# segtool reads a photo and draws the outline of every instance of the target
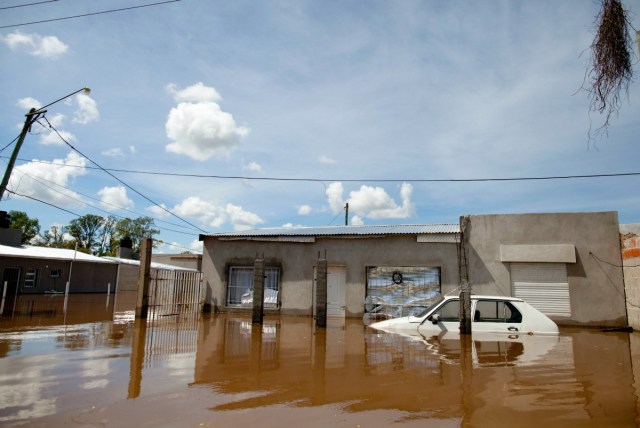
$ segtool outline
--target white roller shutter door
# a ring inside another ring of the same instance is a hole
[[[512,288],[515,297],[523,299],[546,315],[561,316],[571,316],[571,311],[568,281],[565,263],[511,263],[511,278]]]

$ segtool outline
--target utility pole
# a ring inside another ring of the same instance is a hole
[[[0,201],[1,201],[7,186],[18,154],[26,136],[29,131],[31,126],[40,116],[46,112],[46,110],[37,110],[33,107],[28,114],[27,112],[24,125],[18,139],[11,156],[0,186]]]
[[[349,206],[348,202],[347,204],[346,202],[345,209],[345,226],[348,226],[349,207]]]
[[[84,92],[86,94],[90,94],[90,88],[85,87],[37,109],[33,107],[26,115],[26,119],[11,156],[1,183],[0,184],[0,202],[4,195],[18,154],[26,136],[29,131],[31,126],[39,117],[47,112],[46,108],[54,104],[80,92]]]

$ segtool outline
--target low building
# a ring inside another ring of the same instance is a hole
[[[627,322],[617,212],[598,212],[594,213],[574,213],[462,216],[459,224],[425,225],[307,227],[265,229],[200,235],[204,247],[202,265],[207,291],[207,301],[215,311],[250,311],[252,302],[253,267],[255,258],[265,259],[265,308],[267,312],[298,315],[313,315],[315,292],[315,269],[320,258],[328,260],[327,315],[353,317],[401,316],[418,311],[440,296],[457,290],[460,284],[470,283],[474,293],[523,297],[560,324],[613,327],[626,326]]]
[[[0,290],[4,295],[8,297],[18,294],[42,294],[46,292],[65,292],[67,281],[69,285],[69,293],[104,293],[115,291],[118,265],[112,261],[73,250],[22,245],[18,246],[0,245],[0,269],[2,273],[2,286]]]

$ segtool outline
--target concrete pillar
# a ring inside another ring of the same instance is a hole
[[[254,263],[253,293],[253,311],[252,322],[262,324],[264,312],[264,293],[265,271],[265,263],[263,258],[257,258]]]
[[[152,238],[145,238],[141,244],[141,252],[139,273],[137,302],[135,314],[136,318],[146,318],[148,310],[148,295],[150,279],[150,269],[152,250]]]
[[[324,328],[327,324],[327,287],[328,263],[326,259],[319,259],[318,261],[316,273],[316,306],[315,310],[316,316],[316,326]]]

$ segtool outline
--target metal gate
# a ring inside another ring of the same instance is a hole
[[[150,281],[148,295],[148,301],[149,317],[154,318],[162,316],[183,315],[197,314],[201,312],[205,296],[202,272],[154,269],[150,273]]]

